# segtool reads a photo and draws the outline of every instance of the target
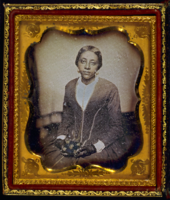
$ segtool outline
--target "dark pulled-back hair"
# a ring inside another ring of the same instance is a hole
[[[85,46],[80,49],[77,55],[75,63],[77,67],[78,66],[78,62],[81,55],[83,53],[87,51],[90,51],[97,55],[98,59],[99,66],[98,64],[98,70],[101,68],[102,64],[102,55],[99,49],[93,46],[89,45],[87,46]]]

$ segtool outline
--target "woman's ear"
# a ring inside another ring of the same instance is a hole
[[[96,77],[99,73],[98,70],[100,69],[97,69],[95,73]]]

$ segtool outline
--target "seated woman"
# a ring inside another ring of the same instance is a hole
[[[42,158],[42,162],[45,167],[52,169],[61,169],[77,165],[85,167],[93,164],[112,169],[118,169],[125,165],[129,154],[128,150],[132,142],[128,140],[124,134],[122,125],[119,93],[117,87],[109,81],[96,76],[97,71],[102,67],[102,56],[100,50],[93,46],[85,46],[79,51],[75,62],[81,75],[81,77],[70,81],[65,88],[65,94],[63,106],[63,114],[62,121],[56,134],[57,135],[52,135],[47,138],[44,145],[44,150]]]

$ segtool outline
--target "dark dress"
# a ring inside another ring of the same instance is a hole
[[[54,169],[61,169],[75,165],[80,165],[84,167],[88,166],[91,164],[100,165],[100,166],[112,169],[118,169],[125,165],[127,158],[128,154],[128,150],[132,142],[125,137],[122,125],[120,104],[120,100],[118,90],[116,86],[112,83],[104,79],[100,78],[96,84],[92,95],[89,101],[85,110],[83,111],[77,102],[76,97],[76,89],[77,79],[72,80],[66,85],[65,90],[65,96],[63,106],[63,114],[62,121],[57,132],[51,135],[45,140],[44,149],[43,153],[42,160],[43,165],[47,168]],[[73,136],[73,131],[74,133],[74,138],[78,141],[82,142],[84,146],[88,144],[94,144],[98,142],[98,139],[104,143],[105,147],[100,153],[95,153],[90,155],[83,158],[66,157],[62,156],[60,150],[55,146],[55,142],[60,135],[65,135],[71,139]]]

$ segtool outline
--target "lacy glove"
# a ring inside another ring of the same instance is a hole
[[[62,148],[63,147],[64,147],[66,143],[65,140],[59,139],[57,139],[55,143],[55,146],[61,150]]]
[[[96,153],[96,149],[94,145],[92,144],[90,145],[84,146],[79,148],[74,155],[74,157],[78,158],[81,157],[85,157],[90,155],[94,153]]]
[[[81,144],[78,142],[66,139],[66,143],[65,146],[62,147],[61,152],[63,156],[68,157],[74,157],[74,155],[79,147],[80,147]]]
[[[61,149],[61,154],[65,157],[74,157],[74,152],[69,150],[68,148],[64,147]]]

